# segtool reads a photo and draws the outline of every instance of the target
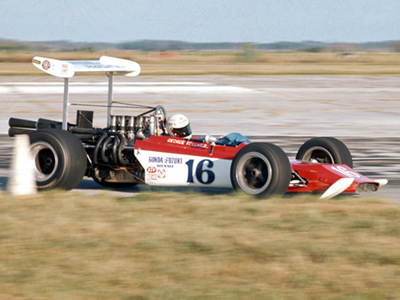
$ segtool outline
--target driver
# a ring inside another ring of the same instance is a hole
[[[172,114],[172,115],[168,117],[167,124],[167,130],[169,134],[170,135],[176,137],[183,137],[189,140],[192,136],[192,132],[188,118],[185,115],[181,114]]]

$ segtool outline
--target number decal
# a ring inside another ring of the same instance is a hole
[[[194,183],[193,176],[193,166],[194,160],[190,160],[186,162],[186,164],[188,167],[188,175],[187,182],[190,183]]]
[[[336,171],[343,174],[344,175],[350,178],[359,178],[362,177],[358,174],[347,169],[347,168],[340,166],[332,166],[331,168]]]
[[[213,166],[214,164],[211,160],[207,159],[200,161],[196,169],[196,177],[199,182],[203,184],[211,184],[215,179],[215,174],[210,170]],[[203,180],[203,174],[207,174],[207,179],[205,180]],[[206,162],[209,169],[204,169],[204,166]]]
[[[210,184],[215,180],[215,176],[214,172],[210,170],[215,165],[212,161],[208,159],[205,159],[200,161],[197,165],[195,173],[195,178],[196,176],[197,181],[203,184]],[[194,183],[193,173],[194,165],[194,160],[190,160],[185,163],[188,167],[188,175],[187,182],[192,183]]]

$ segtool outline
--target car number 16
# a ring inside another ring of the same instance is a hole
[[[194,183],[194,176],[197,180],[197,181],[203,184],[209,184],[213,183],[215,179],[215,175],[213,171],[211,169],[213,168],[214,164],[210,159],[205,159],[198,162],[197,166],[195,166],[195,162],[192,158],[185,163],[188,167],[188,175],[187,182],[190,183]],[[193,172],[195,169],[195,173]]]

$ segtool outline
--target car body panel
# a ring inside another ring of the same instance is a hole
[[[290,162],[293,170],[298,173],[301,177],[307,179],[307,185],[303,186],[289,186],[288,193],[311,192],[318,192],[323,193],[331,186],[341,178],[352,178],[354,179],[351,185],[342,193],[356,193],[358,188],[362,184],[369,184],[376,187],[377,191],[379,187],[379,182],[371,179],[357,172],[346,165],[338,164],[324,164],[300,161],[291,158]]]
[[[248,144],[244,143],[237,146],[214,145],[195,139],[188,139],[166,136],[151,136],[146,140],[135,140],[135,155],[145,170],[145,183],[150,185],[165,186],[196,186],[226,188],[232,188],[230,172],[232,162],[237,152]],[[360,184],[370,184],[376,191],[379,187],[379,183],[355,171],[346,165],[338,164],[322,164],[290,159],[292,169],[302,178],[306,180],[308,184],[290,184],[287,193],[323,193],[336,182],[343,178],[350,178],[354,179],[342,193],[356,193]]]
[[[164,136],[152,136],[145,140],[137,140],[135,143],[135,157],[138,159],[145,171],[145,183],[151,185],[174,186],[202,186],[226,188],[232,188],[230,177],[230,168],[233,159],[236,154],[245,144],[235,147],[220,145],[212,145],[195,139],[189,140],[179,138]]]

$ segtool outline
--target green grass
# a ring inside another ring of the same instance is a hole
[[[59,52],[42,52],[35,55],[54,58],[62,60],[74,60],[97,59],[103,55],[113,56],[137,61],[142,67],[141,75],[186,75],[237,75],[241,76],[252,75],[355,75],[400,75],[400,53],[392,52],[355,52],[350,55],[345,55],[339,52],[327,52],[317,53],[294,51],[275,52],[271,51],[256,51],[250,60],[239,51],[213,52],[193,52],[179,51],[170,56],[157,55],[163,53],[152,53],[150,52],[113,50],[115,51]],[[35,76],[46,75],[32,66],[31,61],[34,55],[32,53],[20,51],[0,51],[0,76]]]
[[[0,193],[0,299],[398,299],[400,295],[398,280],[400,273],[400,206],[388,202],[355,198],[325,201],[311,197],[298,197],[260,201],[241,194],[213,195],[161,192],[155,193],[146,192],[138,196],[119,198],[111,194],[84,196],[72,193],[52,192],[29,197],[12,197],[4,193]]]

